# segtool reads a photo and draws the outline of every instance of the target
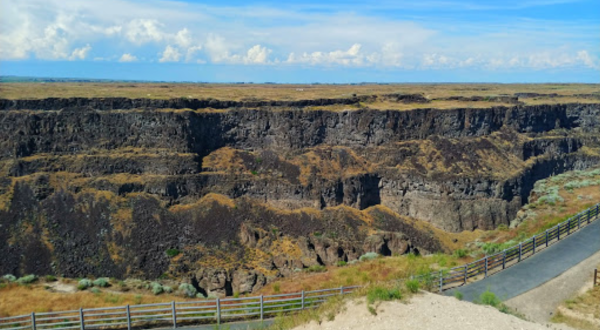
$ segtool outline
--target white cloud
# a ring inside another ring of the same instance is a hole
[[[120,57],[119,62],[136,62],[138,60],[137,57],[128,53],[125,53]]]
[[[489,22],[469,22],[437,18],[394,19],[362,9],[368,5],[359,5],[350,12],[337,6],[323,11],[307,11],[302,7],[329,6],[310,4],[275,8],[246,6],[219,7],[176,1],[156,1],[142,2],[129,0],[82,1],[78,0],[0,0],[0,59],[89,60],[92,47],[94,56],[111,61],[125,60],[125,51],[135,53],[142,61],[160,52],[159,62],[185,61],[191,63],[214,63],[244,65],[284,65],[365,67],[439,70],[457,68],[472,68],[484,70],[573,68],[600,69],[597,26],[587,22],[526,20],[512,18],[510,22],[499,19]],[[418,3],[383,1],[376,6],[395,10],[406,5],[418,9],[436,2],[432,0]],[[573,0],[528,0],[528,7],[544,2],[561,2]],[[522,2],[511,0],[505,7],[520,7]],[[451,1],[444,3],[443,8],[452,8]],[[468,6],[477,8],[478,3],[472,2]]]
[[[168,45],[162,54],[162,58],[158,61],[162,63],[167,62],[177,62],[180,60],[181,54],[178,49]]]
[[[310,53],[304,53],[300,55],[297,55],[291,52],[287,59],[287,63],[301,63],[317,65],[329,65],[333,64],[349,66],[350,65],[354,65],[361,66],[364,62],[364,55],[360,53],[362,45],[358,44],[354,44],[347,50],[338,50],[327,52],[318,51]]]
[[[69,56],[69,60],[73,61],[74,60],[84,60],[87,56],[89,52],[92,48],[88,43],[85,47],[79,48],[74,49],[70,57]]]
[[[247,51],[247,55],[243,58],[243,62],[247,64],[267,64],[269,55],[273,51],[265,47],[259,45],[255,45]]]
[[[131,42],[135,44],[142,44],[150,42],[160,42],[164,37],[164,33],[160,30],[164,25],[156,20],[150,19],[135,19],[128,24],[126,33],[125,34],[127,39]]]

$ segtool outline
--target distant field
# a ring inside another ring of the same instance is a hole
[[[412,94],[422,94],[429,99],[442,98],[453,96],[485,96],[512,95],[516,93],[524,93],[555,94],[569,96],[580,94],[597,94],[600,98],[600,85],[596,84],[416,84],[372,85],[281,85],[259,84],[196,84],[148,83],[69,83],[0,83],[0,98],[15,99],[37,99],[51,97],[65,98],[70,97],[116,97],[165,99],[182,97],[203,99],[210,98],[222,100],[247,100],[256,99],[279,100],[295,100],[325,98],[340,98],[349,97],[353,95],[375,95],[395,93]]]

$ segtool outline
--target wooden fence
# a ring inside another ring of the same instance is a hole
[[[131,330],[132,328],[169,327],[177,328],[177,326],[207,323],[217,323],[228,322],[240,320],[270,317],[284,313],[288,313],[317,307],[327,299],[334,296],[350,294],[357,286],[275,295],[191,301],[126,306],[106,308],[84,309],[68,311],[40,313],[4,318],[0,318],[0,330],[22,330],[26,329],[37,330],[103,329],[118,328]]]
[[[554,243],[568,236],[598,219],[599,203],[560,223],[556,226],[530,238],[514,246],[492,255],[488,255],[483,258],[468,264],[437,272],[413,277],[423,283],[426,288],[430,289],[436,289],[440,292],[455,287],[465,285],[471,281],[475,281],[485,278],[525,259],[530,257]]]
[[[43,330],[100,329],[121,328],[131,330],[132,326],[148,328],[153,327],[174,327],[202,323],[217,323],[267,317],[316,307],[330,297],[351,293],[357,286],[265,296],[207,300],[126,306],[107,308],[85,309],[58,312],[38,313],[4,318],[0,318],[0,330]],[[465,265],[424,275],[413,277],[424,283],[424,288],[443,290],[462,285],[487,277],[529,257],[541,250],[597,220],[600,203],[550,229],[501,252],[483,258]],[[595,275],[595,285],[600,284],[597,269]]]
[[[599,286],[600,286],[600,275],[597,269],[594,270],[593,285],[594,287]]]

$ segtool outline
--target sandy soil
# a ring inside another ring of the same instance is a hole
[[[489,330],[526,330],[571,329],[562,325],[543,325],[525,321],[511,315],[504,314],[491,307],[477,305],[467,302],[459,301],[452,297],[447,297],[428,293],[424,293],[413,297],[409,303],[396,302],[383,302],[378,306],[376,317],[368,311],[365,300],[361,300],[348,302],[343,312],[336,316],[333,321],[325,321],[320,324],[313,322],[295,329],[300,330],[323,330],[328,329],[343,330],[364,329],[395,330],[399,329],[408,330]]]

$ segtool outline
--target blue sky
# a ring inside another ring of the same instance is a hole
[[[72,0],[1,0],[0,5],[0,75],[215,82],[278,82],[283,83],[424,82],[600,82],[600,4],[595,0],[519,0],[489,1],[425,0],[367,1],[345,0],[321,1],[270,1]]]

